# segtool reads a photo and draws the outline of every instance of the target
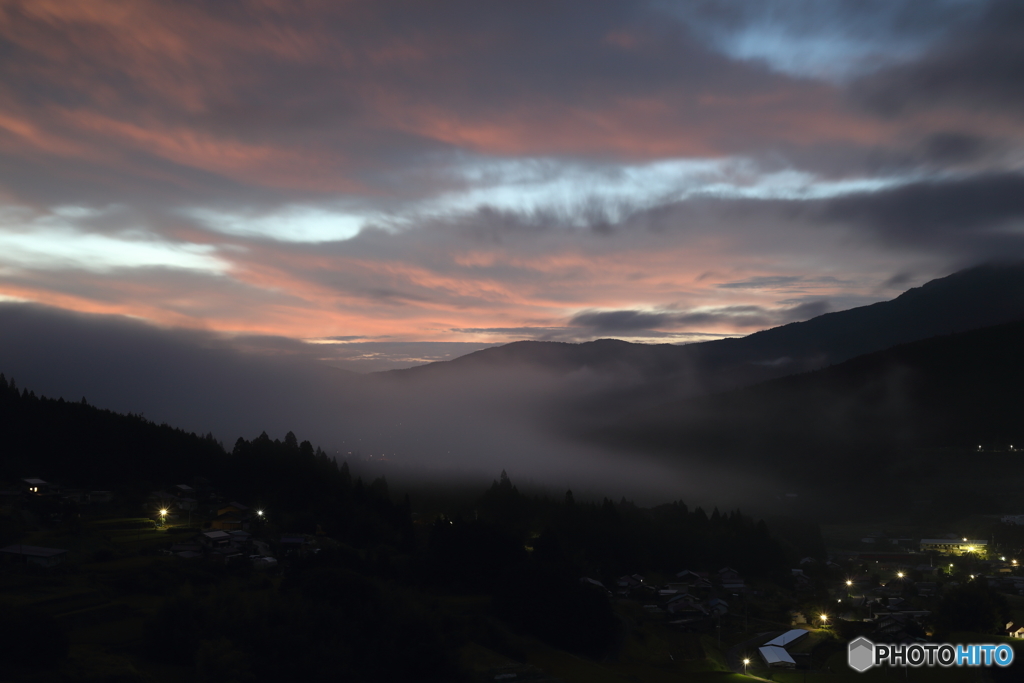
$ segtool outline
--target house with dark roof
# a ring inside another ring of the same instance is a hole
[[[16,544],[0,549],[0,555],[5,561],[30,564],[45,567],[51,567],[61,563],[66,559],[68,553],[67,549],[60,549]]]
[[[37,478],[25,478],[20,480],[20,485],[23,491],[26,493],[37,495],[44,495],[51,492],[51,485],[44,480]]]

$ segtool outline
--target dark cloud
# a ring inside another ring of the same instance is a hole
[[[928,247],[941,250],[971,249],[980,260],[984,255],[997,256],[991,250],[1005,250],[1001,256],[1024,254],[1024,236],[1017,232],[996,230],[1024,220],[1024,175],[1003,172],[957,179],[914,183],[890,189],[835,198],[824,203],[823,216],[828,220],[852,223],[878,235],[887,241]]]
[[[794,284],[801,282],[802,278],[798,276],[759,276],[742,281],[718,284],[716,287],[724,289],[751,289],[772,288]]]
[[[885,289],[894,288],[905,289],[908,284],[913,282],[915,278],[914,274],[909,272],[900,272],[893,275],[882,283],[882,288]]]
[[[1017,0],[992,0],[981,20],[952,33],[921,59],[867,76],[855,86],[854,93],[871,107],[887,115],[896,115],[906,110],[938,105],[955,107],[974,112],[986,109],[994,109],[1019,119],[1024,105],[1024,89],[1020,88],[1021,76],[1024,71],[1024,6]]]
[[[666,313],[652,313],[629,310],[620,311],[594,312],[583,312],[576,315],[570,320],[570,325],[590,328],[597,334],[634,332],[642,330],[655,329],[675,322],[675,315]]]
[[[518,336],[524,339],[544,339],[551,335],[560,335],[568,330],[562,327],[541,327],[523,326],[521,327],[500,327],[478,328],[452,328],[451,331],[459,333],[470,334],[490,334],[508,336]]]
[[[789,289],[814,288],[824,286],[831,286],[847,284],[837,278],[830,276],[807,277],[803,276],[757,276],[741,281],[722,283],[715,286],[720,289]]]
[[[983,157],[994,147],[988,139],[975,135],[955,132],[933,133],[925,139],[923,145],[924,156],[930,162],[940,165],[970,163]]]
[[[578,314],[569,321],[571,325],[587,328],[594,334],[633,334],[639,336],[642,332],[655,337],[660,331],[663,335],[669,330],[677,331],[695,326],[711,327],[722,324],[739,328],[765,328],[808,319],[827,312],[831,309],[831,303],[826,299],[816,299],[786,307],[773,309],[755,305],[724,306],[708,310],[688,312],[649,312],[629,310],[597,312],[589,311]]]

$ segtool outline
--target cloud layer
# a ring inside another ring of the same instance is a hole
[[[655,341],[688,341],[739,334],[885,298],[951,269],[996,257],[1024,256],[1024,118],[1019,100],[1024,18],[1016,2],[805,2],[782,0],[763,7],[723,0],[689,3],[584,1],[498,5],[464,2],[99,2],[83,3],[0,1],[0,297],[241,335],[308,341],[302,353],[371,370],[417,362],[520,338],[580,340],[606,336]],[[398,347],[411,341],[470,346]]]

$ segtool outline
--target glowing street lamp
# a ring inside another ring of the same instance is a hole
[[[827,614],[823,613],[819,615],[823,627],[827,625],[829,617]]]
[[[901,571],[897,573],[897,578],[902,579],[903,579],[905,575],[904,572]]]
[[[744,658],[743,660],[744,670],[744,674],[745,676],[747,672],[747,668],[750,662],[750,658]]]

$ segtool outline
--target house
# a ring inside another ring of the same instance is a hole
[[[700,602],[699,598],[687,592],[682,592],[671,596],[666,603],[670,605],[677,603],[694,605]]]
[[[636,578],[640,575],[624,575],[617,580],[616,585],[622,589],[631,589],[639,587],[642,582],[642,577]]]
[[[709,615],[717,617],[728,613],[728,605],[725,601],[718,598],[712,598],[704,603],[705,608],[709,614]]]
[[[246,506],[236,501],[232,502],[218,509],[218,516],[211,522],[211,527],[215,529],[232,530],[247,530],[249,527],[250,513],[250,509]]]
[[[744,581],[736,571],[729,567],[724,567],[718,571],[718,578],[724,590],[733,591],[740,591],[746,588]]]
[[[51,492],[51,485],[44,480],[37,478],[25,478],[20,481],[21,488],[24,492],[37,495],[43,495]]]
[[[739,580],[740,576],[737,571],[729,567],[724,567],[717,572],[719,580],[723,581],[732,581]]]
[[[957,539],[943,538],[945,539],[920,539],[920,550],[923,552],[931,551],[946,555],[952,555],[957,556],[972,553],[977,554],[983,557],[986,553],[987,549],[987,540],[974,540],[965,538]]]
[[[710,616],[708,610],[702,606],[693,602],[685,600],[677,600],[668,604],[664,610],[670,614],[676,617],[694,619],[703,619]]]
[[[22,563],[33,564],[44,567],[51,567],[61,563],[66,559],[68,551],[64,549],[58,549],[17,544],[0,549],[0,554],[6,561]]]
[[[226,532],[222,530],[215,530],[217,531],[202,532],[198,538],[202,544],[212,548],[218,548],[227,546],[231,540],[231,536]]]
[[[876,621],[876,626],[874,634],[876,639],[886,641],[899,642],[908,637],[907,627],[910,621],[910,617],[899,613],[880,615]]]
[[[282,552],[286,553],[291,552],[301,553],[306,540],[301,536],[291,535],[289,536],[282,536],[279,541]]]
[[[244,521],[241,516],[233,512],[229,512],[218,515],[211,523],[211,528],[221,530],[243,530],[247,525]]]
[[[1021,627],[1014,629],[1015,624],[1012,621],[1006,624],[1005,631],[1006,629],[1008,637],[1015,638],[1024,638],[1024,627]]]
[[[775,646],[787,648],[808,635],[809,631],[802,629],[792,629],[765,643],[766,646]]]
[[[759,652],[766,665],[771,668],[795,668],[796,663],[788,652],[782,647],[769,645],[766,645],[759,648]]]

